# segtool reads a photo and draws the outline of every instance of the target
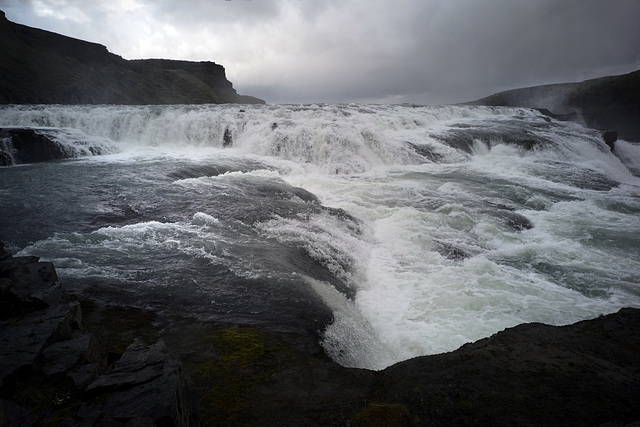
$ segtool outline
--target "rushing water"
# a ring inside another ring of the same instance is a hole
[[[599,132],[571,123],[553,121],[534,110],[501,108],[370,105],[230,106],[7,106],[0,108],[0,126],[26,126],[40,128],[80,157],[69,160],[0,168],[0,237],[21,255],[32,254],[54,262],[63,283],[102,298],[125,300],[136,305],[209,319],[318,331],[327,353],[343,365],[379,369],[406,358],[448,351],[518,323],[535,321],[561,325],[640,304],[640,146],[617,140],[615,156],[602,141]],[[87,156],[95,146],[106,155]]]

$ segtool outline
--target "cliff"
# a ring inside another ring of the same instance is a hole
[[[197,62],[162,60],[158,59],[129,61],[109,52],[105,46],[10,22],[6,18],[4,12],[0,11],[0,104],[189,104],[212,103],[264,103],[264,101],[254,97],[238,95],[226,77],[224,67],[212,62]]]
[[[488,97],[467,103],[469,105],[507,106],[537,108],[549,110],[562,118],[579,122],[591,128],[613,131],[617,132],[620,138],[630,141],[640,141],[640,70],[628,74],[599,78],[576,83],[553,84],[510,90],[494,94]]]

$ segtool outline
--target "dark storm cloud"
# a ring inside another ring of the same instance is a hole
[[[214,61],[223,64],[238,91],[265,98],[270,102],[391,102],[448,103],[474,99],[500,90],[531,85],[578,80],[633,71],[640,60],[640,0],[485,0],[352,0],[348,1],[262,0],[116,0],[87,2],[70,0],[0,0],[0,6],[11,20],[104,44],[113,52],[128,58],[149,57]]]

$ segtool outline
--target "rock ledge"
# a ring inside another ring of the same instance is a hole
[[[639,425],[640,411],[640,308],[625,308],[616,313],[562,327],[534,323],[518,325],[449,353],[406,360],[379,372],[342,367],[326,357],[317,342],[308,336],[239,325],[196,322],[191,319],[169,319],[139,308],[100,304],[66,293],[58,281],[53,265],[33,257],[14,257],[5,252],[0,241],[0,426],[50,425],[159,425],[369,426],[452,425],[591,425],[616,426]]]

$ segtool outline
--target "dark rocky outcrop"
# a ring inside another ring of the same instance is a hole
[[[8,166],[18,164],[42,162],[77,157],[85,155],[97,155],[104,154],[108,151],[107,147],[85,141],[76,141],[72,144],[60,144],[58,140],[64,130],[55,128],[33,128],[5,127],[0,129],[0,166]]]
[[[464,346],[455,352],[409,360],[386,369],[383,373],[386,399],[404,404],[411,415],[427,424],[445,425],[454,420],[460,424],[507,425],[601,425],[609,422],[613,425],[623,425],[639,419],[637,400],[640,396],[640,360],[638,336],[640,325],[640,309],[624,309],[615,314],[562,327],[539,324],[525,324],[508,329],[493,336]]]
[[[471,105],[506,106],[535,108],[542,109],[558,120],[570,120],[579,122],[590,128],[617,132],[619,137],[628,141],[640,141],[640,70],[623,75],[599,78],[576,83],[552,84],[504,91],[466,104]]]
[[[10,22],[6,18],[4,13],[0,10],[0,104],[190,104],[213,103],[265,103],[254,97],[238,95],[230,82],[226,79],[224,67],[212,62],[175,61],[158,59],[129,61],[107,51],[105,46]]]
[[[86,388],[85,393],[86,399],[77,415],[86,424],[98,425],[106,420],[134,420],[137,425],[155,425],[190,426],[197,422],[196,413],[196,402],[193,395],[190,379],[182,363],[167,348],[162,340],[148,347],[143,342],[141,338],[137,338],[126,350],[110,371],[99,377]],[[94,397],[106,396],[97,403]]]
[[[558,327],[533,323],[510,328],[475,343],[468,344],[451,353],[420,357],[399,363],[379,372],[345,368],[317,357],[292,357],[289,349],[287,362],[273,362],[285,350],[272,349],[255,358],[255,363],[267,367],[260,373],[270,378],[264,381],[256,373],[244,379],[252,386],[246,388],[244,400],[237,403],[235,419],[239,424],[284,425],[419,426],[482,425],[491,426],[542,425],[627,425],[640,419],[640,408],[637,404],[640,394],[640,309],[623,309],[617,313],[568,326]],[[217,420],[216,425],[226,424]]]
[[[197,410],[189,376],[181,362],[166,347],[161,340],[147,347],[139,337],[121,353],[111,351],[84,325],[82,304],[66,294],[58,282],[55,269],[51,263],[39,261],[37,257],[11,257],[0,241],[0,426],[60,425],[160,425],[185,426],[197,425]]]
[[[65,158],[65,153],[61,146],[50,137],[33,129],[17,128],[0,128],[0,166],[7,166],[15,164],[41,162]]]
[[[605,131],[603,135],[603,137],[604,141],[611,150],[612,151],[614,151],[615,147],[615,142],[617,141],[618,137],[618,133],[614,131]]]
[[[640,416],[640,309],[626,308],[616,313],[562,327],[534,323],[518,325],[449,353],[409,359],[378,372],[343,367],[327,358],[314,338],[296,332],[276,331],[263,328],[165,317],[138,308],[96,303],[63,291],[52,264],[39,261],[37,257],[13,257],[0,246],[0,425],[14,426],[47,425],[177,425],[349,426],[474,425],[574,425],[615,426],[636,425]]]

